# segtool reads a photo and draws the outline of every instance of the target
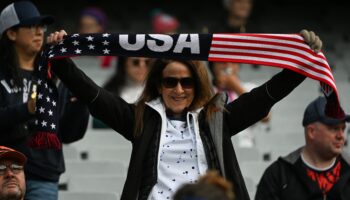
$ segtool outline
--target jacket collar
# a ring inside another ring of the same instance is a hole
[[[146,105],[150,106],[150,107],[158,112],[162,117],[166,117],[166,109],[163,103],[163,102],[160,97],[157,98],[148,102],[146,102]],[[203,108],[199,108],[193,111],[190,111],[188,112],[189,114],[197,116],[199,113]]]
[[[303,147],[305,146],[301,147],[284,157],[281,157],[282,160],[286,161],[286,162],[291,164],[295,164],[297,161],[301,156],[302,149],[305,148]],[[343,151],[341,155],[340,155],[345,162],[349,165],[350,165],[350,159],[349,155],[344,152],[346,151]]]

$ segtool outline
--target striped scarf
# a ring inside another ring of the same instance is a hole
[[[69,57],[86,55],[93,56],[118,56],[141,57],[214,61],[255,64],[289,69],[313,79],[318,80],[324,93],[328,100],[326,110],[327,115],[334,118],[343,118],[345,115],[340,105],[336,84],[327,60],[322,52],[316,53],[307,45],[299,34],[185,34],[176,34],[172,35],[156,34],[113,34],[106,33],[102,34],[78,34],[68,35],[59,44],[46,48],[42,54],[39,72],[43,84],[38,86],[38,94],[44,95],[42,99],[37,99],[37,111],[36,115],[38,120],[37,126],[38,132],[33,138],[31,146],[37,148],[51,148],[60,149],[60,143],[56,136],[56,126],[58,122],[57,116],[52,105],[57,97],[52,91],[55,88],[47,86],[50,81],[50,69],[49,60],[65,57]],[[43,110],[47,109],[53,111],[53,116]],[[49,124],[42,123],[49,121]]]

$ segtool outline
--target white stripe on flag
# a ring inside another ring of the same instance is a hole
[[[312,59],[316,60],[316,58],[311,54],[309,52],[294,48],[290,47],[281,46],[277,45],[257,44],[252,43],[236,42],[218,41],[212,41],[212,46],[218,44],[216,45],[221,45],[234,46],[232,47],[234,50],[235,46],[246,47],[251,47],[264,48],[276,50],[282,50],[289,51],[305,55],[311,58]],[[329,64],[323,59],[319,59],[317,60],[327,65]],[[213,48],[215,47],[210,47]],[[231,47],[226,47],[229,48]]]
[[[305,64],[310,66],[321,71],[323,71],[329,75],[329,77],[333,77],[332,73],[326,68],[325,68],[307,60],[301,57],[283,53],[272,52],[256,50],[235,49],[233,48],[219,48],[213,47],[209,50],[212,52],[212,51],[225,52],[230,52],[245,53],[249,53],[260,54],[263,58],[265,54],[266,55],[278,56],[286,58],[294,59],[304,63]],[[220,53],[215,53],[218,54]],[[225,55],[227,54],[222,54]]]
[[[294,39],[298,39],[301,41],[299,42],[287,40],[277,39],[258,37],[242,35],[226,35],[222,34],[220,35],[215,35],[213,36],[213,40],[214,42],[216,38],[227,39],[237,39],[241,40],[254,41],[259,41],[272,42],[284,44],[288,44],[302,47],[303,48],[309,48],[307,44],[305,44],[301,37],[299,38],[292,38]],[[243,42],[245,41],[241,41]]]
[[[231,55],[213,54],[209,54],[209,58],[221,58],[237,60],[257,61],[274,63],[278,64],[287,65],[294,68],[299,69],[304,71],[304,72],[317,77],[328,82],[334,87],[336,87],[334,81],[326,75],[318,73],[314,71],[304,67],[292,62],[280,60],[278,59],[263,58],[248,56],[235,56]]]

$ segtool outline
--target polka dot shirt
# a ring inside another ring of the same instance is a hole
[[[197,151],[198,140],[199,136],[196,137],[193,125],[189,127],[186,121],[168,119],[167,120],[167,128],[165,135],[161,136],[161,140],[159,152],[158,169],[158,176],[157,183],[152,190],[148,200],[155,200],[172,199],[172,196],[177,189],[184,183],[195,183],[200,175],[206,171],[207,165],[206,160],[204,161],[199,158]],[[200,149],[204,151],[202,144],[200,140]],[[203,159],[203,155],[199,157]],[[204,168],[205,170],[200,170]]]

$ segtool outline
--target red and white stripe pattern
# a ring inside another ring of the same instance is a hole
[[[322,53],[316,53],[310,49],[310,48],[299,34],[213,34],[212,43],[210,48],[208,60],[211,61],[221,61],[256,64],[270,66],[286,68],[297,72],[321,82],[321,86],[328,97],[334,89],[338,95],[334,78],[326,58]]]

